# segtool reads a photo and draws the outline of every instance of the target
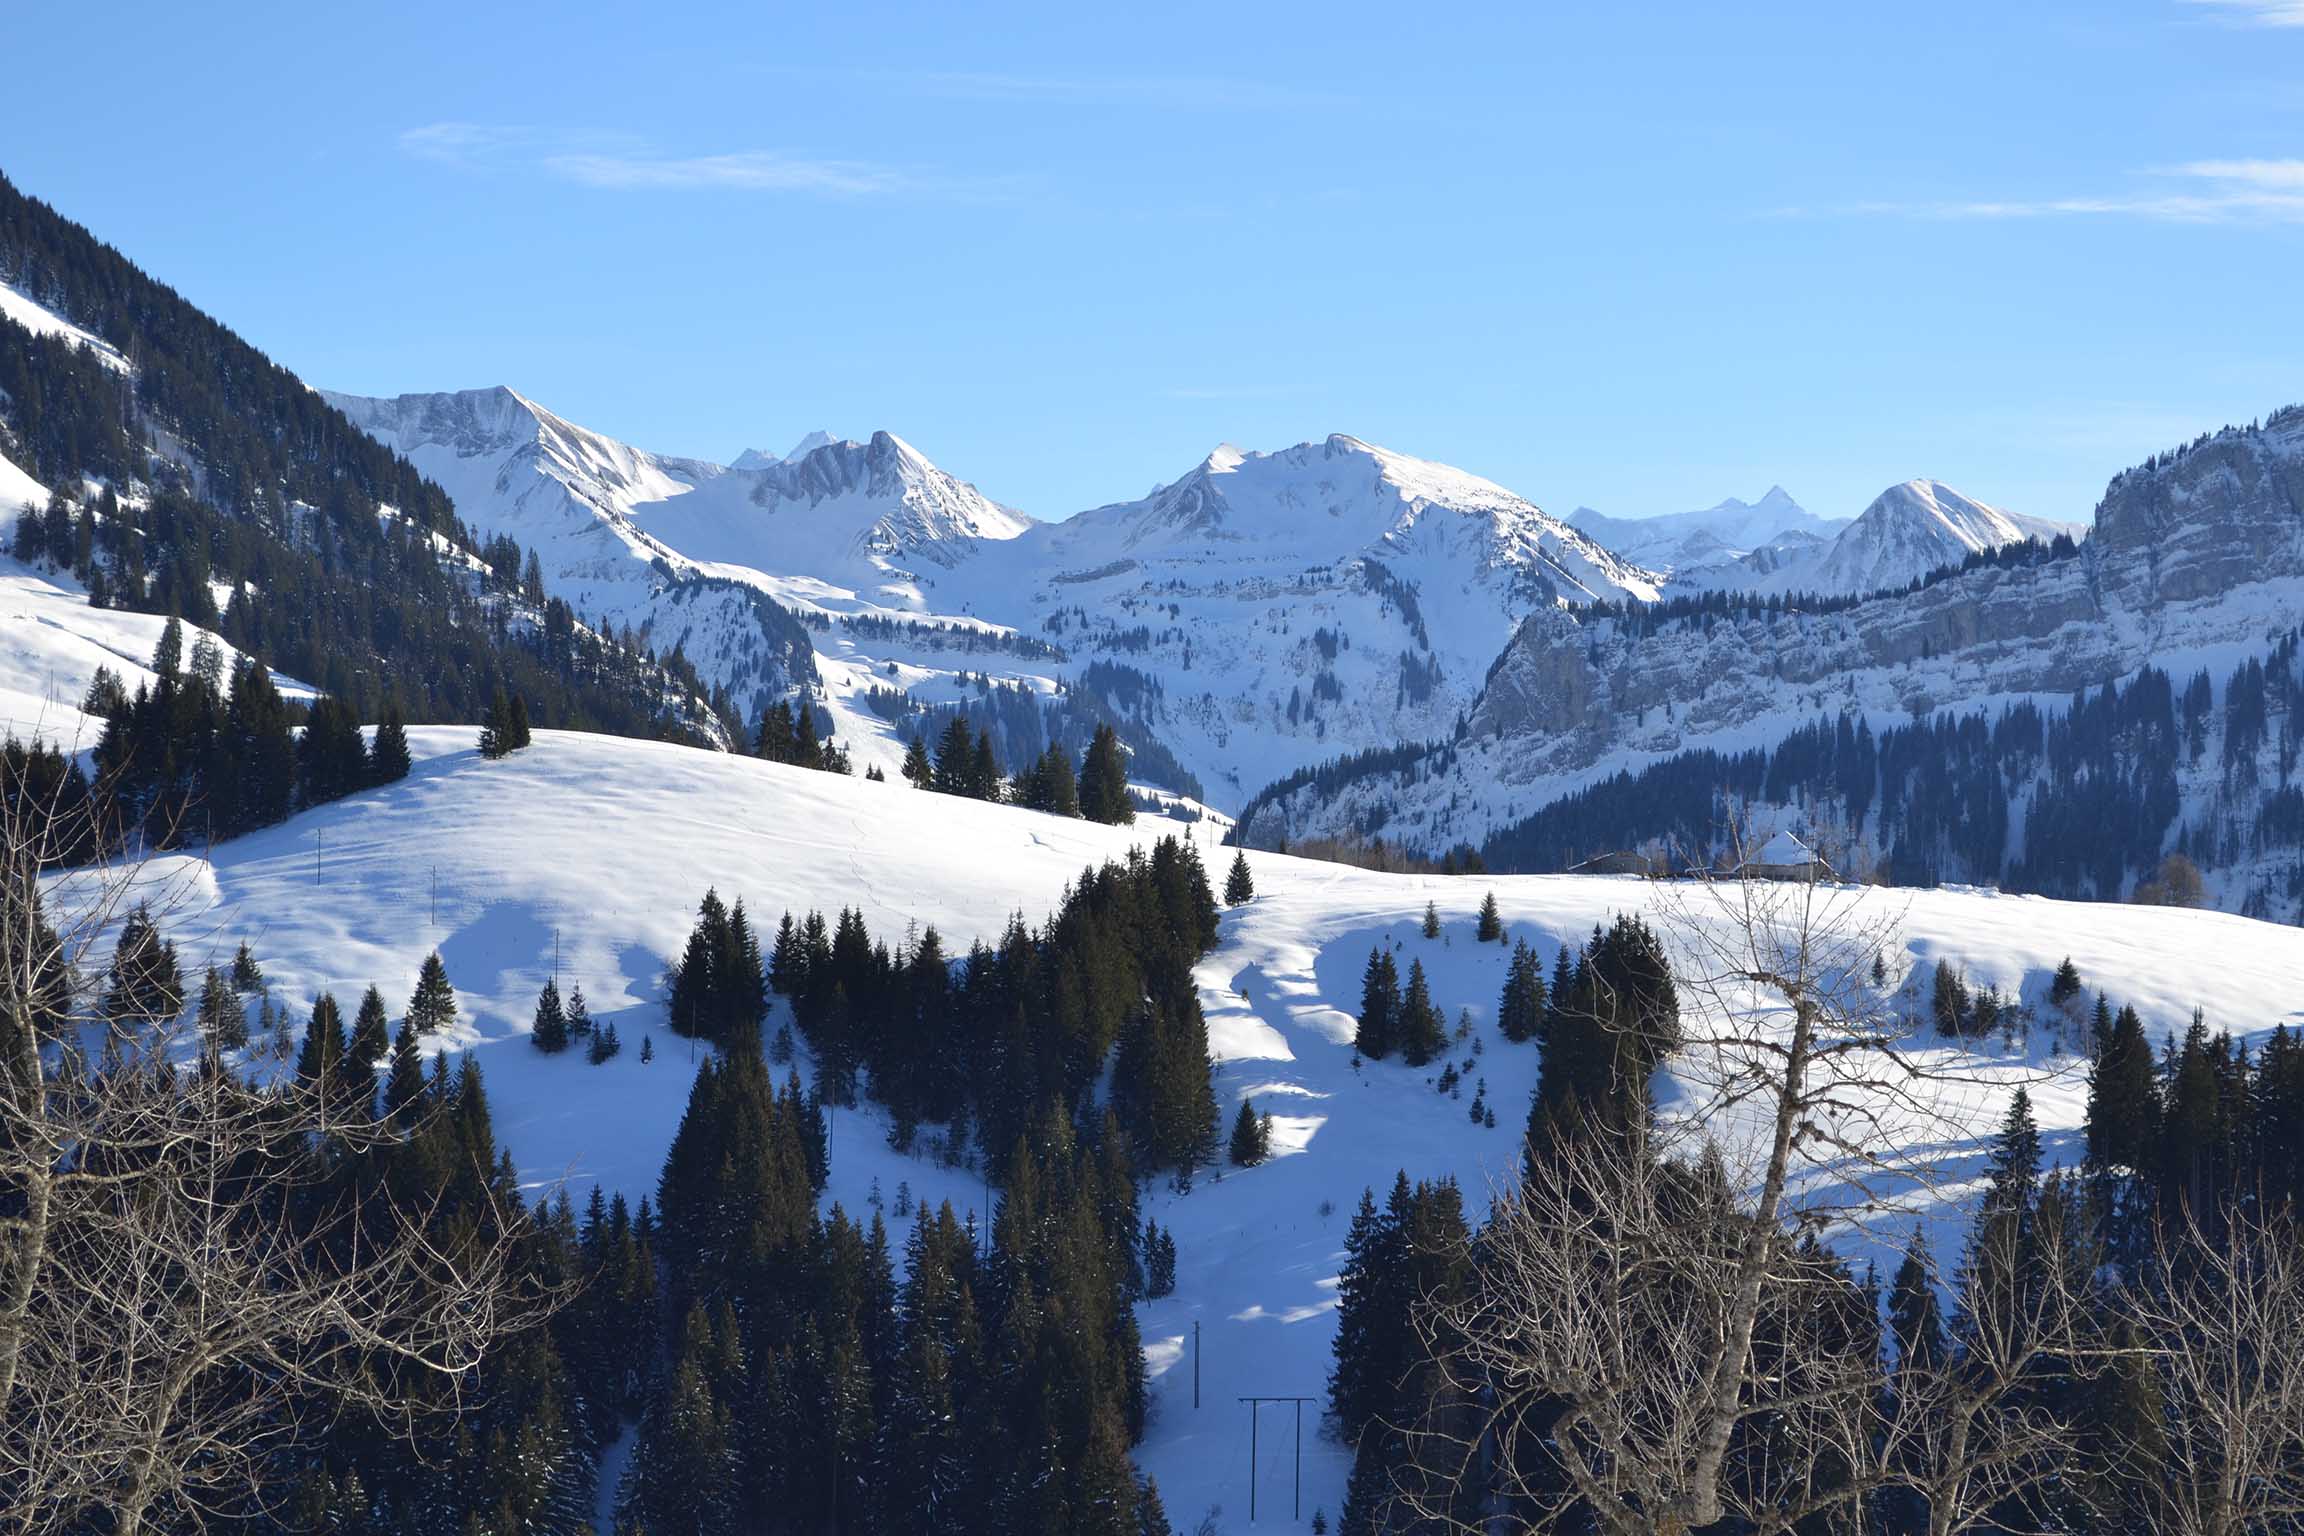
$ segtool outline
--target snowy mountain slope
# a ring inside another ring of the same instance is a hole
[[[1042,564],[1079,565],[1121,558],[1238,560],[1275,552],[1286,558],[1476,553],[1486,570],[1574,600],[1642,592],[1653,585],[1651,576],[1501,486],[1449,466],[1420,460],[1340,434],[1273,453],[1249,453],[1223,444],[1189,474],[1141,499],[1094,509],[1045,529],[1034,552]]]
[[[50,575],[0,554],[0,736],[45,740],[68,751],[92,749],[102,732],[102,721],[82,714],[79,708],[99,667],[108,667],[131,693],[154,680],[148,666],[168,621],[164,616],[90,607],[86,591],[67,575]],[[8,546],[17,518],[47,505],[48,490],[6,458],[0,456],[0,550]],[[182,635],[187,654],[197,635],[209,634],[228,668],[238,656],[236,649],[211,633],[188,623]],[[284,677],[274,678],[283,696],[308,699],[316,693],[309,685]]]
[[[883,430],[864,442],[826,442],[799,456],[753,471],[733,473],[695,498],[662,500],[642,510],[640,520],[658,538],[693,559],[837,581],[890,594],[905,594],[919,568],[955,566],[983,545],[1015,538],[1031,521],[943,471],[905,441]]]
[[[12,527],[16,517],[26,509],[37,510],[45,506],[49,496],[48,489],[27,472],[4,456],[0,454],[0,520]]]
[[[732,477],[731,471],[702,461],[654,455],[575,425],[507,388],[372,398],[322,391],[324,398],[450,494],[462,519],[484,537],[510,537],[537,554],[547,590],[593,622],[635,629],[660,651],[680,643],[706,685],[726,685],[750,715],[814,680],[804,636],[786,613],[737,585],[698,582],[706,570],[642,526],[641,511]]]
[[[768,921],[785,908],[860,906],[875,934],[934,922],[951,952],[996,933],[1010,911],[1043,916],[1081,865],[1173,828],[1113,829],[653,743],[541,732],[529,751],[483,763],[468,729],[416,728],[413,775],[218,848],[214,865],[169,858],[147,874],[189,894],[164,921],[194,966],[249,938],[281,1001],[300,1019],[323,987],[347,1002],[374,981],[398,1010],[428,949],[441,949],[459,996],[458,1045],[478,1052],[499,1132],[527,1179],[650,1193],[693,1074],[689,1046],[662,1028],[662,969],[680,947],[707,883]],[[1147,1193],[1148,1208],[1180,1244],[1178,1292],[1140,1313],[1156,1405],[1140,1461],[1159,1478],[1171,1515],[1187,1526],[1214,1504],[1242,1523],[1250,1471],[1241,1392],[1324,1392],[1343,1235],[1362,1187],[1387,1188],[1395,1171],[1460,1180],[1476,1211],[1491,1180],[1510,1175],[1538,1056],[1497,1037],[1491,1019],[1507,953],[1471,941],[1477,904],[1493,888],[1511,935],[1552,954],[1620,911],[1648,911],[1665,888],[1628,878],[1408,878],[1252,853],[1258,899],[1225,915],[1220,946],[1198,968],[1224,1114],[1244,1095],[1274,1114],[1279,1155],[1264,1167]],[[2138,1007],[2153,1033],[2180,1028],[2197,1003],[2214,1025],[2253,1035],[2296,1018],[2293,979],[2304,972],[2304,932],[2209,913],[2069,904],[1953,890],[1863,895],[1904,915],[1888,984],[1907,1000],[1940,957],[2001,990],[2038,1002],[2056,963],[2069,953],[2089,986]],[[1368,948],[1380,942],[1424,963],[1446,1016],[1468,1013],[1479,1047],[1457,1100],[1397,1063],[1352,1067],[1351,1017]],[[828,1197],[859,1211],[876,1183],[981,1211],[986,1195],[975,1175],[890,1152],[883,1114],[869,1107],[834,1118]],[[615,1020],[626,1050],[606,1066],[534,1053],[522,1038],[558,942],[562,982],[582,985],[596,1015]],[[2033,1092],[2052,1161],[2075,1163],[2085,1081],[2074,1068]],[[1306,1417],[1304,1512],[1338,1513],[1347,1459]],[[1262,1424],[1263,1521],[1288,1530],[1289,1424],[1277,1413]],[[1984,1093],[1962,1110],[1973,1136],[1939,1148],[1954,1184],[1974,1167],[2001,1103]],[[1499,1126],[1473,1128],[1467,1107],[1482,1077]],[[1202,1326],[1201,1409],[1191,1407],[1193,1323]],[[1427,899],[1440,909],[1445,936],[1426,941],[1415,930]],[[2005,1059],[2006,1072],[2044,1064],[2038,1050]],[[1669,1077],[1658,1088],[1668,1113],[1685,1102]]]
[[[1778,543],[1789,534],[1827,541],[1847,525],[1848,519],[1826,519],[1806,511],[1780,486],[1773,486],[1754,503],[1731,497],[1708,509],[1638,518],[1612,517],[1585,506],[1569,516],[1569,523],[1625,558],[1666,575],[1680,575],[1699,568],[1730,562],[1749,552]]]
[[[1077,668],[1101,660],[1158,688],[1157,733],[1205,783],[1209,802],[1230,807],[1271,776],[1342,753],[1449,735],[1499,639],[1519,616],[1566,599],[1653,597],[1656,579],[1500,486],[1466,473],[1339,435],[1266,455],[1222,446],[1184,477],[1143,497],[1040,526],[941,581],[937,591],[963,591],[966,611],[998,617],[1062,645]]]
[[[1816,565],[1813,590],[1838,595],[1884,590],[1904,584],[1973,554],[2031,538],[2046,540],[2085,532],[2075,526],[2008,512],[1966,496],[1939,481],[1918,478],[1886,489],[1837,537]],[[1780,579],[1799,582],[1803,575],[1787,571]]]
[[[115,346],[65,318],[21,289],[0,281],[0,317],[39,335],[64,337],[76,343],[106,365],[121,373],[131,373],[133,369],[129,361]]]
[[[1698,747],[1731,752],[1771,746],[1816,716],[1853,715],[1880,727],[1946,710],[1990,710],[2026,698],[2058,714],[2076,692],[2157,666],[2180,680],[2205,667],[2219,678],[2304,619],[2304,409],[2289,408],[2248,429],[2229,428],[2115,477],[2098,509],[2091,536],[2062,558],[2010,560],[1824,611],[1772,611],[1757,604],[1629,620],[1552,609],[1532,615],[1490,670],[1463,739],[1402,771],[1333,786],[1305,786],[1265,802],[1247,834],[1267,846],[1278,834],[1370,833],[1433,849],[1484,836],[1597,779]],[[2212,810],[2221,767],[2210,759],[2184,791],[2186,815]],[[2253,888],[2252,876],[2216,889],[2237,898]],[[2243,815],[2231,834],[2244,843],[2251,835]]]

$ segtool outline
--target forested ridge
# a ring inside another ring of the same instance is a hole
[[[410,721],[476,721],[498,688],[524,699],[540,725],[703,740],[711,716],[684,661],[653,658],[629,638],[594,633],[548,592],[515,544],[482,542],[460,523],[447,497],[296,378],[82,228],[0,178],[0,278],[112,345],[130,365],[126,373],[70,339],[0,323],[0,450],[60,495],[43,517],[21,519],[14,553],[86,583],[96,603],[176,616],[214,631],[273,670],[313,683],[371,722],[393,705]]]

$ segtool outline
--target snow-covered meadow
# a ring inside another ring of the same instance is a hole
[[[248,941],[298,1022],[323,988],[349,1005],[373,981],[398,1014],[427,950],[440,948],[459,996],[459,1028],[436,1046],[477,1052],[500,1134],[532,1185],[649,1193],[689,1089],[692,1049],[663,1026],[663,975],[709,885],[768,925],[785,909],[859,907],[877,936],[933,923],[953,952],[996,934],[1013,911],[1039,920],[1082,866],[1173,830],[1196,838],[1216,880],[1230,858],[1209,822],[1111,828],[677,747],[549,731],[510,759],[482,761],[469,728],[412,729],[413,774],[213,850],[156,861],[145,875],[179,897],[165,921],[194,970]],[[1146,1204],[1179,1243],[1177,1292],[1140,1310],[1155,1405],[1140,1459],[1184,1528],[1220,1504],[1225,1529],[1245,1527],[1250,1471],[1246,1393],[1324,1395],[1341,1243],[1362,1188],[1384,1192],[1395,1175],[1458,1178],[1478,1212],[1489,1184],[1514,1169],[1538,1048],[1502,1041],[1492,1022],[1508,952],[1472,938],[1482,894],[1495,891],[1510,938],[1526,938],[1545,962],[1618,912],[1650,912],[1670,889],[1626,877],[1398,877],[1252,852],[1257,899],[1225,914],[1221,944],[1198,968],[1223,1118],[1244,1095],[1274,1115],[1277,1157],[1257,1169],[1203,1175],[1189,1193],[1148,1181]],[[1950,889],[1856,897],[1866,912],[1900,918],[1889,989],[1949,958],[1974,982],[2037,1001],[2066,954],[2092,987],[2139,1007],[2156,1039],[2203,1007],[2212,1025],[2252,1035],[2304,1015],[2304,932],[2209,912],[2088,905]],[[1446,1018],[1471,1024],[1448,1058],[1469,1065],[1458,1099],[1435,1091],[1439,1068],[1355,1062],[1350,1039],[1364,960],[1375,943],[1422,961]],[[835,1115],[830,1199],[862,1209],[876,1186],[892,1219],[898,1190],[981,1212],[987,1195],[974,1173],[889,1151],[878,1111]],[[536,1053],[523,1036],[556,952],[563,987],[580,983],[597,1018],[615,1022],[625,1050],[607,1065]],[[2076,1161],[2085,1077],[2031,1049],[1990,1058],[2007,1077],[2048,1072],[2033,1088],[2052,1160]],[[1260,1524],[1289,1528],[1293,1420],[1285,1407],[1263,1410]],[[1307,1412],[1302,1511],[1337,1513],[1348,1460]],[[1937,1150],[1953,1185],[1982,1148],[1957,1136]],[[1474,1126],[1468,1110],[1481,1078],[1498,1125]],[[2001,1108],[1989,1092],[1970,1107],[1979,1136]],[[1193,1324],[1200,1325],[1199,1409],[1193,1408]],[[1443,920],[1439,939],[1419,933],[1428,900]],[[1669,1110],[1684,1090],[1667,1079],[1658,1094]]]

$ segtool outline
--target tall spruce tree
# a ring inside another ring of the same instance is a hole
[[[1089,820],[1111,825],[1132,825],[1136,811],[1128,791],[1126,763],[1114,728],[1107,724],[1098,724],[1084,759],[1078,781],[1082,814]]]
[[[1358,1054],[1370,1060],[1383,1060],[1399,1043],[1402,1001],[1396,964],[1388,949],[1374,947],[1363,972],[1363,991],[1354,1043]]]
[[[372,1075],[385,1058],[390,1046],[391,1028],[386,1004],[379,989],[371,984],[363,993],[346,1046],[347,1067],[359,1073]]]
[[[547,1054],[556,1054],[566,1049],[570,1038],[567,1018],[556,981],[547,977],[539,993],[532,1020],[531,1041],[535,1048]]]
[[[1534,952],[1524,940],[1515,943],[1499,1002],[1497,1018],[1500,1032],[1507,1041],[1523,1043],[1537,1037],[1543,1026],[1546,999],[1542,970]]]
[[[1254,1167],[1266,1160],[1270,1152],[1270,1126],[1268,1117],[1258,1115],[1251,1100],[1242,1099],[1231,1133],[1228,1151],[1232,1164],[1243,1168]]]
[[[2088,1164],[2099,1171],[2142,1171],[2154,1165],[2160,1118],[2159,1082],[2150,1045],[2134,1007],[2122,1007],[2116,1016],[2091,1068],[2085,1125]]]
[[[458,1014],[455,996],[439,952],[435,949],[427,956],[420,969],[418,981],[407,1008],[406,1018],[420,1036],[437,1033],[453,1026]]]
[[[368,759],[368,779],[371,784],[384,784],[405,778],[412,769],[412,758],[406,732],[403,713],[397,703],[386,707],[377,728]]]
[[[1236,906],[1244,904],[1253,899],[1255,893],[1253,877],[1243,849],[1236,852],[1227,877],[1224,898],[1228,905]]]
[[[1477,921],[1476,938],[1478,942],[1504,942],[1504,932],[1498,903],[1492,890],[1484,894]]]
[[[1399,1036],[1403,1060],[1410,1066],[1425,1066],[1439,1055],[1444,1043],[1442,1018],[1430,995],[1428,982],[1420,958],[1413,961],[1400,1008]]]
[[[245,1008],[239,997],[216,967],[210,966],[205,971],[197,1011],[197,1022],[203,1039],[210,1050],[218,1052],[242,1048],[249,1042]]]

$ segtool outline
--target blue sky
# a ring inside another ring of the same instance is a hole
[[[2021,512],[2084,518],[2111,473],[2173,441],[2304,398],[2304,0],[2088,0],[2088,4],[1302,6],[431,5],[36,5],[13,15],[0,165],[317,384],[370,393],[508,383],[581,423],[658,450],[710,457],[887,426],[994,496],[1045,517],[1143,493],[1226,440],[1266,449],[1342,431],[1489,475],[1555,511],[1667,512],[1783,484],[1814,511],[1849,515],[1889,482],[1929,474]]]

